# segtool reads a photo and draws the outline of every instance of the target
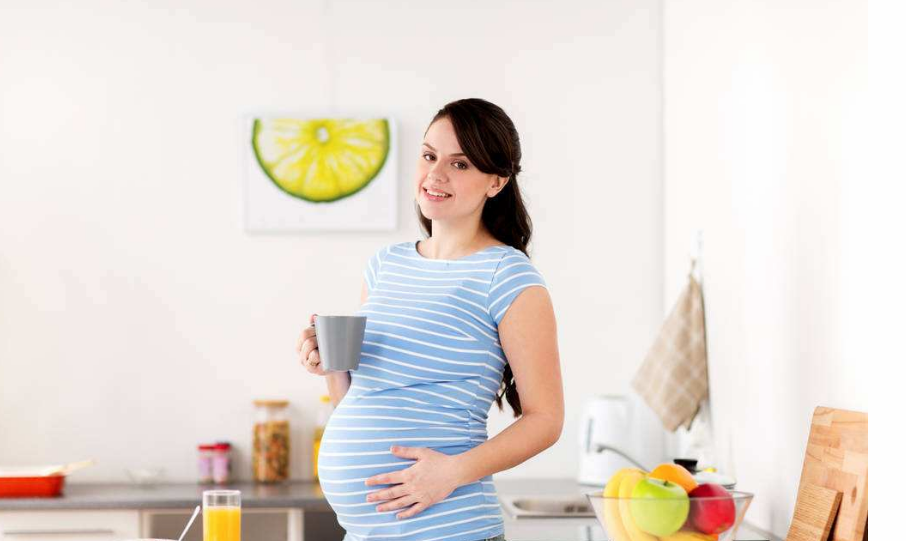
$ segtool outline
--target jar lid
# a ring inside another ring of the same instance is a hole
[[[226,442],[219,442],[214,445],[211,447],[215,450],[230,450],[231,448],[231,444]]]
[[[285,407],[289,404],[289,400],[254,400],[254,405],[262,407]]]
[[[201,451],[209,450],[213,450],[214,449],[214,445],[208,444],[199,444],[197,448]]]

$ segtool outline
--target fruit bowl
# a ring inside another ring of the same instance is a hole
[[[608,539],[614,541],[732,541],[753,498],[753,494],[739,491],[729,491],[721,496],[675,497],[655,495],[644,497],[605,496],[603,490],[586,495]]]

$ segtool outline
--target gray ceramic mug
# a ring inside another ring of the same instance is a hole
[[[358,370],[366,322],[366,316],[325,316],[317,315],[315,319],[315,327],[322,369],[326,371],[337,371]]]

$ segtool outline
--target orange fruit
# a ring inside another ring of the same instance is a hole
[[[659,465],[648,474],[648,477],[672,482],[677,484],[684,488],[687,494],[698,486],[691,473],[683,467],[676,464],[669,463],[665,463]]]

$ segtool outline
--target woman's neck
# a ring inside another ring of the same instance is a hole
[[[473,224],[466,226],[462,224],[453,225],[446,222],[441,222],[434,220],[432,224],[432,236],[419,244],[419,251],[423,256],[433,259],[455,259],[466,256],[492,245],[499,243],[484,227],[480,220]]]

